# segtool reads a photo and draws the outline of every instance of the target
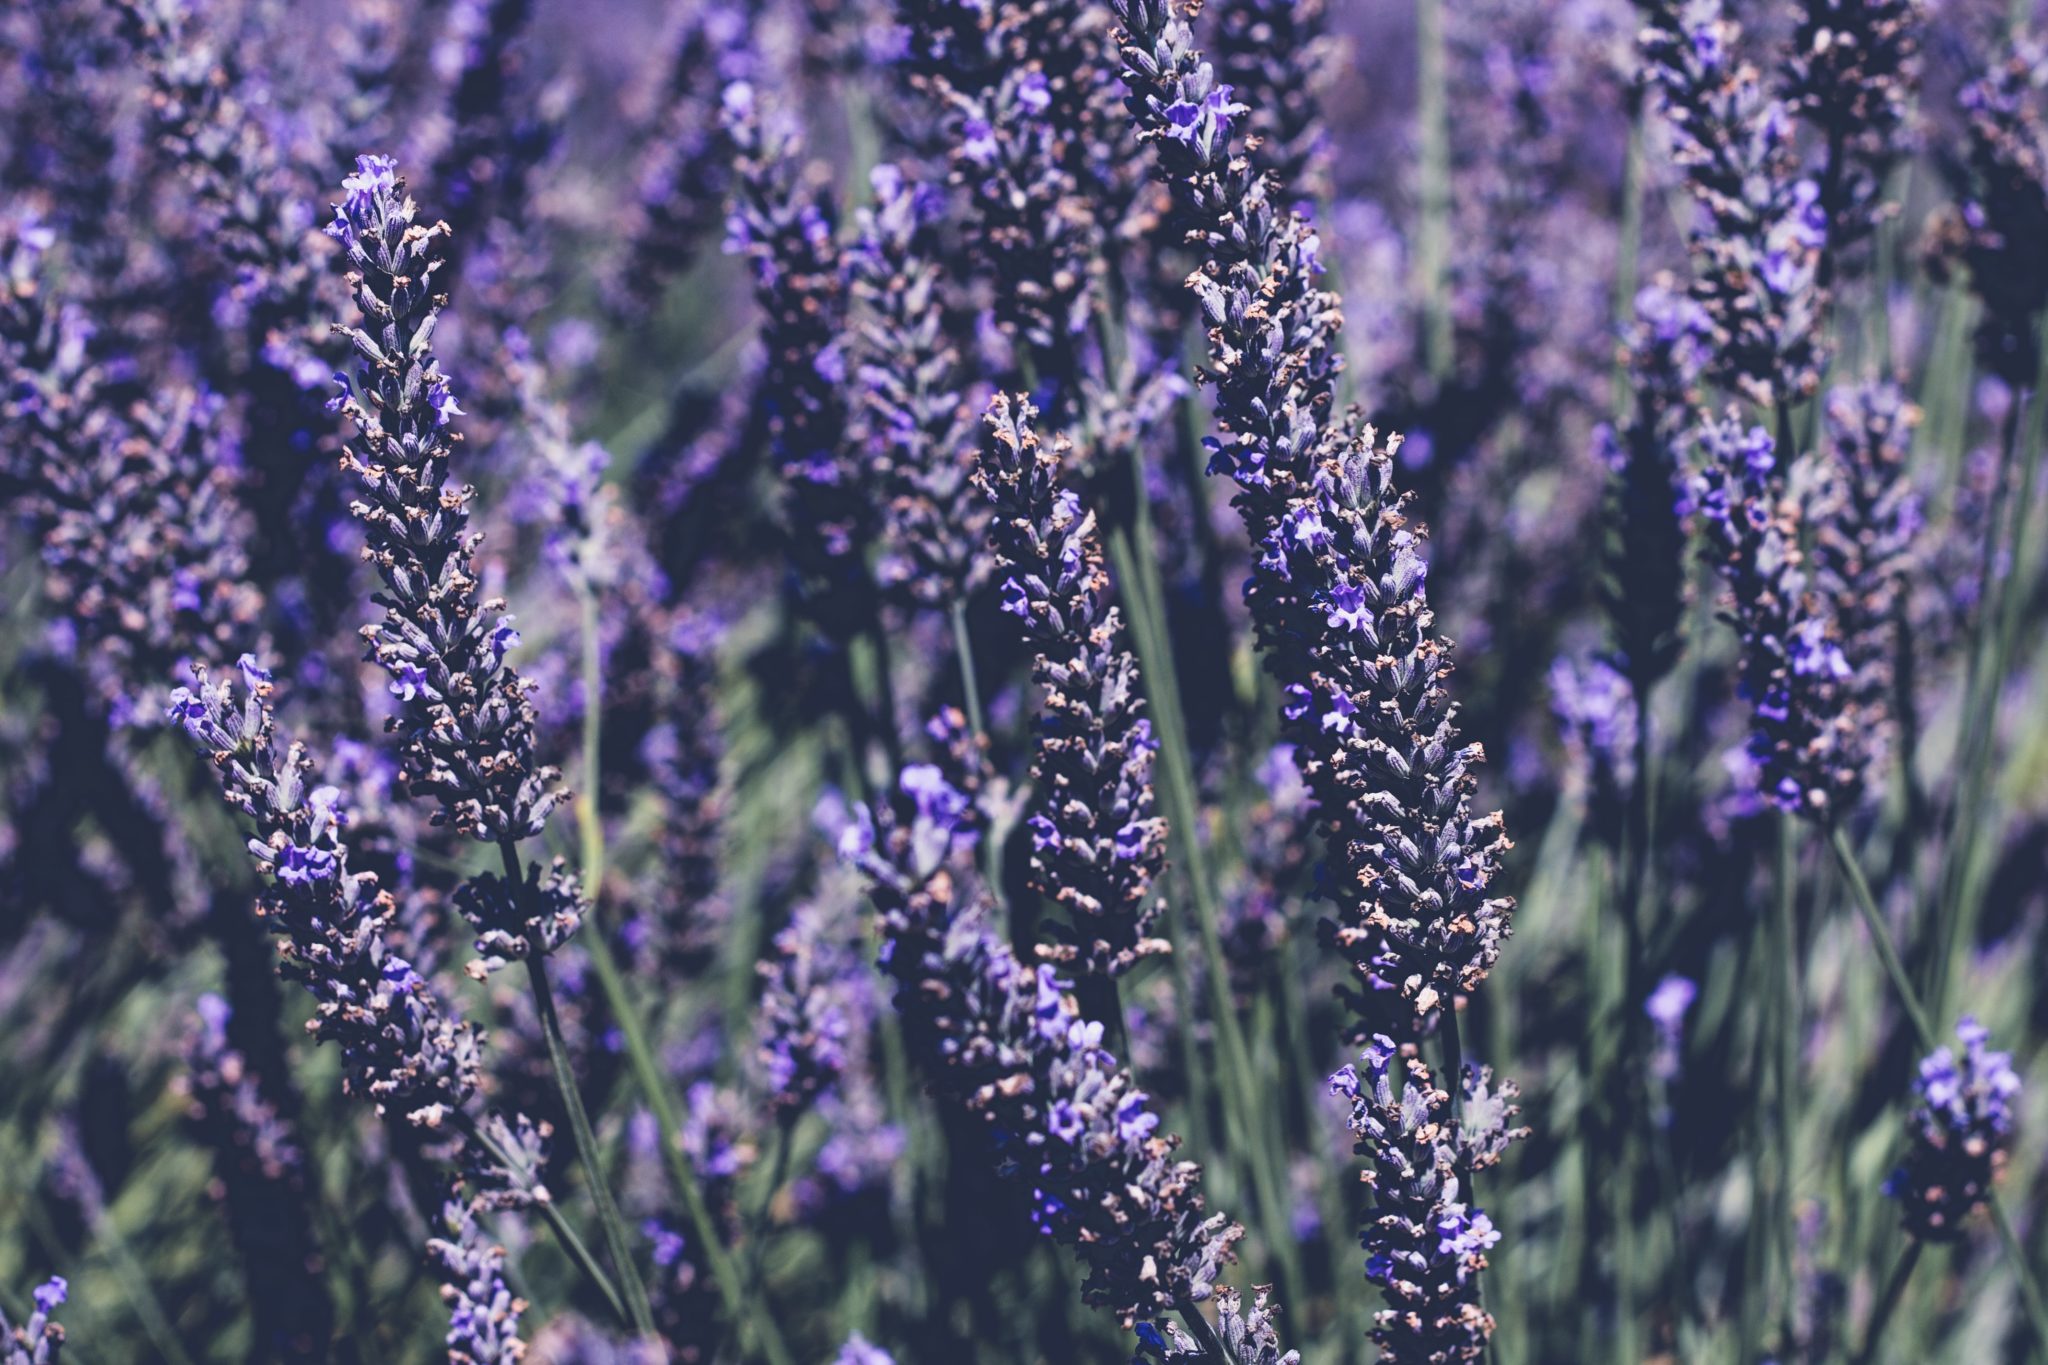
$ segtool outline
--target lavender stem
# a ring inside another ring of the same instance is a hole
[[[757,1345],[771,1365],[792,1365],[788,1350],[760,1295],[747,1296],[707,1205],[694,1166],[680,1140],[680,1124],[641,1019],[601,925],[594,923],[583,941],[608,1009],[621,1034],[631,1071],[654,1120],[669,1180],[679,1194],[730,1323],[748,1322]],[[594,800],[601,768],[602,708],[602,659],[596,594],[585,587],[582,592],[582,676],[586,713],[582,736],[584,784],[593,797],[579,806],[581,850],[592,919],[596,918],[604,859],[603,831]]]
[[[1905,1290],[1925,1244],[1920,1238],[1909,1238],[1874,1305],[1872,1317],[1866,1331],[1864,1344],[1856,1354],[1853,1365],[1870,1365],[1883,1338],[1885,1330]]]
[[[1915,1030],[1916,1040],[1922,1052],[1932,1052],[1937,1046],[1928,1016],[1906,971],[1854,853],[1838,823],[1828,826],[1830,843],[1901,1006]],[[2024,1306],[2037,1344],[2048,1348],[2048,1303],[2044,1303],[2035,1275],[1996,1191],[1987,1191],[1986,1200],[2018,1284]]]
[[[525,959],[536,1008],[557,1086],[560,1091],[580,1163],[584,1168],[614,1270],[623,1289],[628,1319],[641,1336],[658,1341],[651,1308],[625,1233],[623,1220],[603,1172],[599,1151],[566,1048],[543,961],[536,956]],[[509,842],[501,843],[508,879],[518,875],[518,862]]]
[[[569,1256],[601,1292],[614,1312],[622,1319],[627,1318],[627,1311],[616,1285],[557,1204],[551,1200],[536,1201],[544,1218]],[[476,1142],[502,1167],[511,1167],[512,1159],[484,1128],[472,1122],[465,1122],[463,1129],[465,1137]]]

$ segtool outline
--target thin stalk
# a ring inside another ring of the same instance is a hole
[[[1451,369],[1453,336],[1447,293],[1451,201],[1447,53],[1442,0],[1416,0],[1419,223],[1417,235],[1415,287],[1423,319],[1423,350],[1428,373],[1439,382]]]
[[[1793,816],[1780,814],[1778,882],[1773,919],[1774,951],[1779,960],[1780,1016],[1776,1024],[1777,1120],[1777,1169],[1775,1223],[1783,1282],[1789,1284],[1794,1271],[1793,1211],[1799,1110],[1802,1022],[1801,977],[1796,919],[1798,830]],[[1785,1312],[1792,1310],[1789,1294]]]
[[[1292,1290],[1303,1285],[1296,1248],[1284,1216],[1284,1204],[1264,1158],[1280,1149],[1260,1141],[1265,1112],[1252,1092],[1249,1054],[1228,986],[1215,888],[1200,835],[1199,811],[1174,664],[1155,602],[1145,593],[1143,571],[1125,528],[1117,527],[1109,536],[1109,553],[1130,614],[1142,672],[1154,710],[1153,729],[1159,742],[1169,820],[1181,833],[1181,859],[1192,896],[1203,953],[1210,966],[1207,974],[1224,1078],[1225,1115],[1233,1154],[1251,1170],[1261,1229]]]
[[[147,1275],[105,1207],[91,1209],[91,1225],[94,1236],[106,1249],[130,1306],[158,1354],[170,1365],[194,1365],[192,1358],[185,1350],[177,1332],[151,1286]]]
[[[629,1320],[624,1301],[610,1276],[553,1199],[538,1199],[535,1204],[566,1252],[603,1295],[614,1312],[622,1320]],[[476,1142],[503,1167],[511,1168],[511,1159],[485,1131],[465,1117],[464,1128],[465,1136]]]
[[[955,598],[948,609],[967,715],[972,733],[986,742],[989,738],[985,721],[967,612],[967,603],[964,595]],[[983,878],[991,895],[1000,906],[1003,901],[1002,873],[1003,843],[991,829],[979,847]]]
[[[967,619],[965,598],[956,598],[950,606],[949,613],[966,708],[970,726],[977,735],[987,735],[979,689],[971,636]]]
[[[707,1205],[694,1166],[680,1139],[681,1124],[667,1083],[598,915],[605,850],[602,825],[595,799],[601,759],[602,677],[597,598],[586,589],[582,594],[584,724],[583,776],[590,795],[578,804],[582,864],[590,909],[582,940],[608,1010],[621,1035],[631,1073],[654,1120],[668,1178],[679,1195],[729,1321],[747,1323],[756,1345],[771,1365],[794,1365],[763,1295],[746,1295],[737,1269]]]
[[[624,1222],[602,1170],[599,1150],[580,1093],[562,1034],[543,958],[528,957],[526,966],[547,1050],[569,1122],[579,1161],[583,1165],[610,1259],[621,1286],[628,1317],[636,1332],[647,1338],[658,1339],[650,1305],[625,1233]],[[519,871],[508,841],[501,845],[508,865],[508,877],[516,877]]]
[[[1939,898],[1936,905],[1936,948],[1926,984],[1939,1007],[1947,995],[1947,980],[1962,944],[1961,886],[1983,806],[1997,681],[1994,670],[1992,628],[2003,595],[1996,577],[2000,547],[2004,540],[2005,508],[2017,458],[2025,394],[2016,395],[2005,420],[1986,533],[1979,565],[1980,599],[1971,629],[1965,670],[1964,705],[1956,757],[1959,784],[1946,822]]]
[[[1937,1044],[1927,1014],[1902,963],[1853,852],[1839,826],[1829,826],[1830,843],[1857,902],[1899,1002],[1913,1026],[1922,1053],[1932,1052]],[[2044,1303],[2036,1276],[2015,1233],[2002,1202],[1994,1191],[1986,1193],[1986,1202],[2015,1275],[2037,1349],[2048,1349],[2048,1303]]]
[[[1905,1290],[1922,1252],[1924,1244],[1919,1238],[1911,1238],[1897,1259],[1874,1306],[1863,1344],[1856,1354],[1853,1365],[1870,1365],[1883,1339],[1885,1329]]]

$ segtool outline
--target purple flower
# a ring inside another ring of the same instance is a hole
[[[2022,1083],[2009,1054],[1988,1049],[1988,1032],[1966,1015],[1955,1030],[1964,1050],[1959,1058],[1950,1047],[1939,1047],[1921,1062],[1914,1086],[1919,1100],[1908,1121],[1910,1145],[1905,1160],[1886,1183],[1886,1192],[1899,1199],[1908,1233],[1928,1241],[1952,1241],[1960,1236],[1967,1216],[1989,1196],[1991,1184],[2005,1160]]]

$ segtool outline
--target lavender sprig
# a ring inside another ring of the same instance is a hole
[[[896,1000],[910,1046],[936,1087],[987,1124],[1001,1171],[1033,1181],[1033,1221],[1043,1234],[1074,1247],[1087,1270],[1082,1297],[1130,1324],[1188,1310],[1208,1296],[1242,1229],[1203,1208],[1198,1165],[1172,1159],[1178,1139],[1160,1133],[1147,1097],[1101,1046],[1102,1024],[1085,1022],[1050,963],[1029,972],[989,926],[987,898],[966,857],[979,837],[978,818],[967,795],[935,764],[906,766],[893,805],[850,832],[841,850],[867,873],[884,936],[883,965],[899,985]]]
[[[2038,48],[2022,44],[1963,87],[1957,98],[1966,118],[1967,139],[1961,155],[1945,159],[1944,166],[1959,203],[1937,220],[1927,254],[1930,270],[1940,282],[1960,265],[1983,309],[1976,334],[1980,364],[2016,388],[2033,384],[2040,366],[2039,322],[2048,300],[2048,264],[2032,246],[2048,234],[2048,135],[2039,106],[2040,91],[2048,82],[2048,57]]]
[[[1657,89],[1673,135],[1673,150],[1702,218],[1691,239],[1695,268],[1693,293],[1713,324],[1713,377],[1767,407],[1812,394],[1824,359],[1819,328],[1825,296],[1819,271],[1830,228],[1820,184],[1801,174],[1787,105],[1773,96],[1756,66],[1739,58],[1740,26],[1726,14],[1722,0],[1637,0],[1645,22],[1638,40],[1647,82]]]
[[[1331,1093],[1349,1101],[1358,1153],[1370,1162],[1364,1178],[1373,1191],[1374,1214],[1363,1235],[1367,1278],[1381,1286],[1390,1306],[1377,1315],[1373,1337],[1386,1361],[1438,1364],[1482,1359],[1495,1324],[1479,1300],[1479,1275],[1500,1235],[1486,1214],[1470,1202],[1470,1176],[1497,1163],[1509,1144],[1527,1135],[1528,1129],[1510,1127],[1519,1111],[1511,1082],[1495,1090],[1485,1069],[1470,1069],[1463,1075],[1463,1122],[1454,1121],[1450,1094],[1436,1086],[1431,1069],[1411,1056],[1402,1063],[1400,1049],[1383,1033],[1363,1052],[1364,1074],[1349,1064],[1330,1077]]]
[[[4,1311],[0,1311],[0,1365],[58,1365],[66,1339],[65,1329],[52,1319],[54,1312],[68,1298],[68,1282],[62,1277],[54,1277],[32,1290],[33,1311],[23,1324],[16,1326],[9,1322]]]
[[[1686,587],[1679,508],[1683,482],[1681,454],[1697,403],[1696,386],[1708,357],[1709,322],[1701,306],[1659,279],[1637,293],[1634,322],[1625,337],[1633,410],[1619,430],[1604,425],[1596,431],[1596,452],[1609,469],[1610,533],[1602,592],[1618,664],[1641,700],[1670,670],[1678,656]]]
[[[1499,815],[1474,816],[1470,808],[1480,747],[1460,744],[1448,695],[1449,649],[1435,633],[1418,531],[1404,523],[1405,498],[1393,487],[1397,436],[1383,443],[1352,415],[1331,419],[1338,300],[1320,287],[1319,241],[1305,221],[1274,208],[1265,181],[1232,146],[1233,122],[1242,115],[1167,0],[1119,0],[1130,110],[1206,263],[1190,280],[1210,329],[1210,370],[1221,433],[1210,440],[1212,472],[1229,473],[1240,486],[1235,502],[1259,552],[1246,593],[1269,671],[1284,687],[1284,727],[1317,800],[1331,862],[1327,882],[1343,916],[1331,936],[1370,989],[1357,1000],[1362,1009],[1381,987],[1396,992],[1419,1022],[1481,982],[1497,957],[1514,902],[1488,893],[1507,842]]]
[[[972,407],[964,390],[961,357],[950,335],[936,222],[944,198],[890,164],[870,174],[876,202],[860,214],[860,236],[847,253],[853,299],[859,306],[854,334],[860,426],[884,496],[888,548],[901,562],[883,564],[882,576],[928,607],[949,605],[978,587],[988,571],[985,543],[986,508],[971,489],[974,443]]]
[[[1117,977],[1169,945],[1151,933],[1161,908],[1151,888],[1164,862],[1166,823],[1157,813],[1150,775],[1156,746],[1143,707],[1136,661],[1124,640],[1120,612],[1104,601],[1109,587],[1094,517],[1062,482],[1069,449],[1063,436],[1043,446],[1033,425],[1037,413],[1027,399],[996,395],[986,416],[989,433],[975,481],[994,508],[990,531],[1004,580],[1003,609],[1020,620],[1037,652],[1033,675],[1045,693],[1033,770],[1039,807],[1031,817],[1033,886],[1068,912],[1051,958],[1087,972]]]
[[[1988,1032],[1972,1018],[1964,1017],[1955,1030],[1963,1048],[1960,1058],[1947,1045],[1936,1049],[1922,1061],[1914,1084],[1918,1102],[1908,1121],[1910,1147],[1904,1162],[1886,1182],[1885,1192],[1900,1200],[1907,1231],[1917,1239],[1939,1242],[1959,1239],[1967,1216],[1990,1197],[1992,1184],[2006,1159],[2021,1082],[2008,1053],[1988,1050]]]
[[[842,637],[860,628],[872,613],[871,584],[863,557],[875,534],[875,509],[862,464],[853,458],[845,390],[847,314],[846,269],[836,237],[837,217],[832,194],[800,161],[801,143],[791,123],[767,119],[753,87],[742,80],[726,87],[723,98],[724,129],[735,151],[735,177],[726,249],[748,259],[763,320],[762,345],[768,357],[759,392],[767,411],[767,431],[783,482],[787,546],[807,612],[822,629]]]
[[[450,1365],[510,1365],[525,1358],[525,1347],[517,1332],[527,1302],[513,1294],[504,1277],[506,1250],[490,1240],[471,1204],[451,1197],[442,1208],[443,1235],[428,1240],[427,1251],[443,1280],[441,1294],[449,1309],[450,1324],[446,1339]]]
[[[1290,203],[1307,213],[1330,194],[1330,140],[1318,96],[1336,61],[1335,42],[1329,35],[1325,0],[1223,0],[1207,9],[1212,27],[1211,52],[1221,79],[1235,98],[1246,105],[1250,132],[1260,140],[1254,156],[1291,198]]]
[[[1823,821],[1853,807],[1861,791],[1870,757],[1869,730],[1853,683],[1857,675],[1825,597],[1814,586],[1801,543],[1801,508],[1791,494],[1772,438],[1760,426],[1745,429],[1733,414],[1704,421],[1698,437],[1704,458],[1694,494],[1709,557],[1728,583],[1726,617],[1741,639],[1741,691],[1752,707],[1752,727],[1746,750],[1757,771],[1757,789],[1784,810]]]
[[[480,535],[468,529],[471,487],[450,482],[460,407],[431,347],[446,296],[435,291],[447,224],[421,225],[390,157],[360,157],[327,232],[344,246],[348,283],[361,311],[363,326],[336,326],[357,355],[353,384],[344,379],[332,406],[353,424],[343,465],[363,482],[364,495],[350,507],[368,532],[367,555],[385,587],[373,597],[383,617],[363,630],[370,657],[391,675],[404,780],[415,793],[438,801],[437,820],[481,841],[514,842],[535,835],[564,795],[533,753],[534,714],[525,682],[504,660],[519,638],[501,600],[482,599],[473,561]]]
[[[1819,282],[1826,285],[1849,249],[1872,234],[1880,221],[1885,180],[1910,148],[1907,131],[1910,107],[1918,85],[1918,55],[1927,13],[1921,0],[1804,0],[1781,77],[1788,106],[1818,132],[1825,144],[1816,202],[1827,223],[1828,240]]]

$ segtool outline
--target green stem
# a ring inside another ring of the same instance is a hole
[[[986,726],[984,721],[965,598],[956,598],[951,605],[949,611],[956,654],[970,726],[977,735],[987,735]]]
[[[1442,381],[1452,364],[1452,327],[1447,298],[1451,195],[1447,66],[1448,60],[1441,0],[1416,0],[1415,19],[1417,37],[1419,218],[1416,255],[1416,290],[1423,320],[1423,352],[1430,377]]]
[[[1253,1074],[1247,1047],[1228,984],[1215,888],[1200,835],[1199,809],[1173,659],[1156,602],[1146,593],[1144,571],[1126,530],[1118,526],[1109,536],[1109,554],[1130,615],[1146,690],[1153,703],[1153,729],[1159,743],[1169,821],[1180,833],[1179,847],[1196,914],[1219,1047],[1227,1127],[1233,1156],[1250,1169],[1261,1228],[1291,1290],[1304,1285],[1279,1189],[1264,1158],[1283,1149],[1260,1139],[1267,1115],[1250,1088]]]
[[[569,1256],[601,1292],[616,1315],[623,1320],[629,1319],[626,1306],[613,1280],[552,1198],[540,1198],[533,1201]],[[515,1169],[512,1159],[486,1132],[464,1116],[464,1136],[480,1145],[505,1170]]]
[[[658,1339],[650,1305],[626,1235],[623,1220],[603,1172],[598,1146],[582,1101],[553,1000],[543,957],[527,957],[526,966],[547,1050],[571,1129],[572,1137],[588,1181],[609,1256],[623,1293],[628,1318],[637,1332],[650,1339]],[[502,845],[510,877],[519,875],[509,841]]]
[[[581,938],[610,1015],[621,1033],[630,1070],[655,1123],[667,1175],[680,1198],[729,1321],[748,1323],[755,1344],[772,1365],[792,1365],[792,1358],[762,1294],[748,1296],[703,1195],[695,1168],[682,1144],[680,1119],[645,1027],[598,916],[605,847],[595,795],[600,768],[602,674],[596,597],[586,589],[582,594],[584,725],[584,782],[590,794],[577,805],[586,894],[591,904]]]
[[[1885,1329],[1904,1292],[1925,1245],[1917,1238],[1911,1238],[1898,1257],[1881,1293],[1874,1305],[1871,1320],[1866,1330],[1864,1342],[1854,1359],[1854,1365],[1869,1365],[1882,1341]]]
[[[1773,948],[1778,961],[1779,1016],[1775,1023],[1777,1108],[1775,1132],[1777,1173],[1773,1219],[1777,1238],[1781,1283],[1789,1284],[1794,1271],[1793,1217],[1802,1024],[1801,987],[1796,920],[1798,832],[1793,815],[1780,815],[1778,884],[1773,917]],[[1784,1310],[1789,1313],[1792,1305],[1788,1294]]]
[[[1929,1018],[1907,974],[1853,852],[1839,826],[1829,826],[1829,839],[1902,1007],[1913,1026],[1922,1053],[1932,1052],[1936,1045]],[[2048,1304],[2044,1304],[2038,1282],[2001,1201],[1995,1192],[1987,1192],[1986,1201],[2016,1279],[2037,1349],[2048,1349]]]

